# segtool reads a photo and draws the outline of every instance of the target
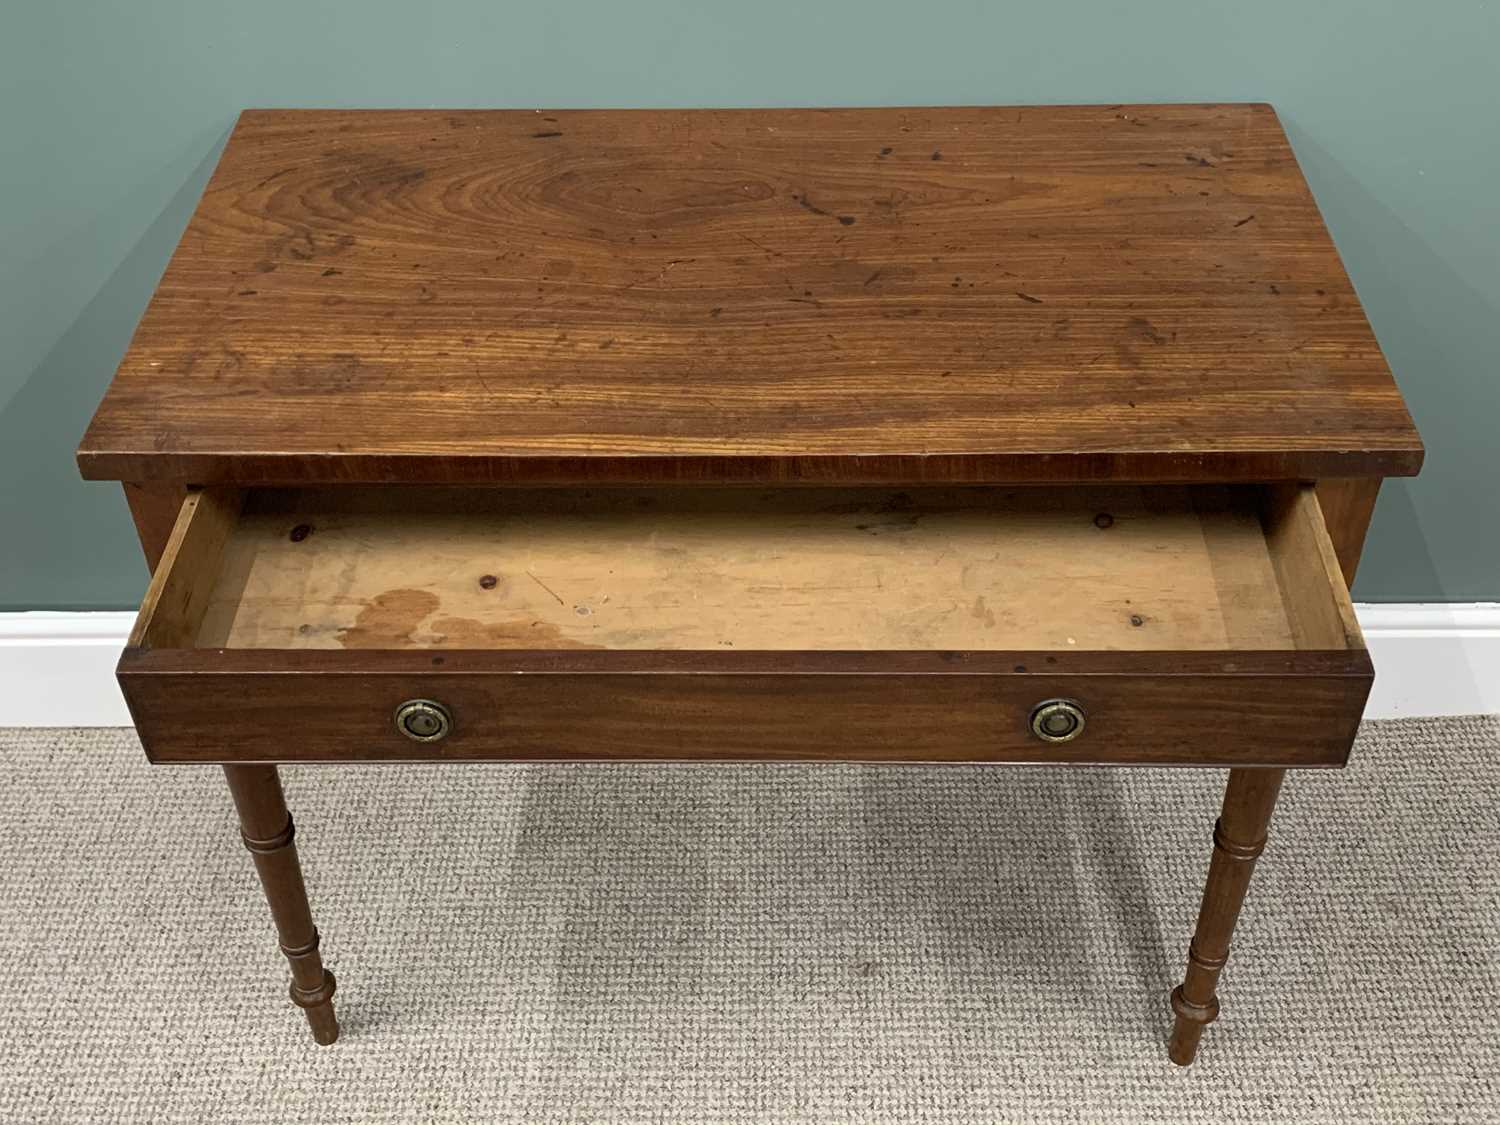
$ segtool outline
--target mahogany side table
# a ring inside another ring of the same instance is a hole
[[[1214,989],[1286,769],[1344,765],[1373,676],[1347,592],[1381,478],[1417,472],[1423,448],[1273,110],[1243,104],[728,111],[248,111],[241,117],[77,455],[86,478],[121,480],[154,575],[118,675],[150,760],[222,764],[292,975],[291,995],[322,1044],[337,1038],[333,975],[322,965],[276,766],[285,762],[613,759],[813,759],[1229,767],[1228,783],[1168,1053],[1186,1065],[1219,1008]]]

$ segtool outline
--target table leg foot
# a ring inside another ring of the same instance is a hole
[[[1220,1014],[1215,986],[1229,954],[1230,942],[1256,861],[1266,842],[1268,825],[1285,773],[1278,769],[1234,769],[1230,773],[1222,811],[1214,830],[1214,848],[1196,929],[1190,945],[1185,980],[1170,996],[1176,1021],[1167,1052],[1172,1062],[1184,1066],[1193,1063],[1204,1028]]]
[[[313,923],[294,841],[295,828],[286,804],[276,766],[225,765],[224,771],[240,819],[242,840],[253,857],[278,933],[280,948],[291,966],[291,1000],[304,1011],[316,1042],[325,1045],[337,1041],[339,1028],[332,1001],[336,985],[333,974],[323,966],[319,950],[319,936]]]

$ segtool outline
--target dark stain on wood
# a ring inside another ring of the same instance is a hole
[[[603,649],[608,646],[585,643],[563,634],[560,626],[536,619],[524,618],[493,622],[454,616],[437,617],[426,626],[433,635],[433,644],[451,648],[474,649],[523,649],[574,650]]]
[[[1161,345],[1168,343],[1168,338],[1158,331],[1154,324],[1146,318],[1140,317],[1131,317],[1127,323],[1128,330],[1133,334],[1154,344]]]
[[[412,635],[420,624],[438,610],[441,602],[437,595],[425,590],[402,588],[388,591],[374,598],[361,609],[353,625],[340,631],[338,640],[345,648],[366,649],[409,647]]]
[[[816,215],[833,218],[843,225],[848,226],[853,225],[856,221],[855,216],[845,215],[839,215],[817,206],[811,202],[805,194],[800,195],[794,194],[792,198],[804,209]]]
[[[564,634],[560,626],[529,617],[490,621],[454,615],[436,616],[442,603],[438,595],[430,591],[411,588],[399,588],[379,594],[361,609],[353,625],[339,631],[338,640],[345,649],[397,649],[415,647],[435,647],[477,649],[603,649]]]
[[[977,620],[982,621],[984,625],[993,628],[996,624],[996,617],[994,612],[987,604],[982,594],[977,597],[970,611],[972,616]]]

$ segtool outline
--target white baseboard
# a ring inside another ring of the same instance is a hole
[[[136,616],[133,612],[32,612],[0,613],[0,726],[128,726],[133,724],[114,680],[114,668]]]
[[[1500,713],[1500,603],[1460,604],[1363,604],[1356,607],[1378,674],[1366,714],[1370,718]],[[0,614],[0,726],[128,726],[131,721],[116,686],[112,671],[134,619],[132,612],[76,613],[43,611]]]
[[[1377,673],[1365,715],[1369,718],[1387,718],[1500,713],[1500,602],[1441,604],[1360,604],[1355,607]]]

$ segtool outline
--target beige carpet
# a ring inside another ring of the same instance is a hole
[[[1179,973],[1209,851],[1223,772],[874,767],[303,767],[285,771],[317,917],[337,976],[345,1036],[335,1048],[315,1048],[285,996],[285,968],[215,768],[147,767],[129,731],[0,731],[0,1120],[111,1122],[659,1121],[664,1122],[1477,1122],[1500,1120],[1500,718],[1368,725],[1349,771],[1290,778],[1221,991],[1224,1013],[1191,1071],[1166,1063],[1167,993]]]

